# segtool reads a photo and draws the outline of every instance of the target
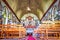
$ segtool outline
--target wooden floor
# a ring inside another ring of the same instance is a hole
[[[35,38],[38,40],[60,40],[60,38],[53,38],[43,39]],[[17,38],[11,38],[9,39],[0,39],[1,40],[25,40],[26,38],[19,39]]]

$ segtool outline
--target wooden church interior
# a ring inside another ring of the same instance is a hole
[[[27,33],[30,33],[28,32],[27,32],[30,28],[34,31],[31,33],[35,34],[34,37],[37,37],[41,40],[45,39],[46,40],[60,40],[60,7],[59,3],[60,5],[60,0],[0,0],[0,14],[1,12],[0,16],[0,20],[1,18],[0,23],[0,38],[22,38],[26,37]],[[39,34],[39,37],[35,35],[38,34]],[[2,14],[2,18],[1,16]]]

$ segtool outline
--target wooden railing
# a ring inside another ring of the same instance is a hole
[[[40,26],[37,31],[37,32],[40,36],[40,40],[50,40],[48,39],[52,40],[53,39],[58,40],[59,39],[60,40],[60,24],[51,24],[53,25],[49,24],[44,24],[40,25]]]
[[[20,38],[25,37],[26,33],[26,29],[23,27],[20,26],[22,25],[0,25],[0,38]],[[11,26],[12,26],[12,27],[11,28]],[[17,27],[16,28],[16,26],[17,26]],[[20,36],[20,34],[21,34],[21,35]]]
[[[41,40],[42,38],[46,39],[50,39],[48,38],[52,39],[50,38],[57,39],[60,37],[60,35],[59,37],[60,33],[56,31],[53,29],[48,29],[44,30],[41,32],[42,36]],[[45,31],[47,32],[44,32]]]
[[[20,25],[0,25],[0,38],[21,38],[25,37],[26,33],[26,29],[21,27]],[[53,28],[39,28],[39,32],[38,32],[40,35],[40,39],[45,39],[46,40],[50,38],[54,38],[59,39],[60,37],[60,26],[59,28],[55,27],[51,27]],[[15,26],[18,26],[16,29]],[[44,25],[43,24],[43,26],[44,26]],[[12,27],[11,28],[11,26],[12,26]],[[24,29],[24,30],[23,31],[23,29]],[[21,32],[21,30],[22,30],[22,31]]]

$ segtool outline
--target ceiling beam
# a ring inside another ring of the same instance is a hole
[[[54,1],[50,6],[47,11],[46,11],[41,19],[41,22],[42,20],[46,14],[52,6],[57,0],[54,0]]]
[[[19,22],[20,22],[20,21],[13,10],[12,9],[6,0],[2,0],[12,12],[15,16]]]

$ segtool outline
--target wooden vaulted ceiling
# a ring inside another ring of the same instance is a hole
[[[11,9],[14,13],[18,19],[21,19],[22,16],[24,16],[25,14],[27,14],[27,13],[32,13],[35,14],[41,20],[48,10],[49,10],[52,5],[56,2],[56,0],[3,0],[6,3],[7,6],[10,6]],[[29,10],[27,10],[27,7],[29,7],[31,9],[30,11]],[[6,2],[7,2],[7,3]],[[8,5],[7,4],[8,4]]]

